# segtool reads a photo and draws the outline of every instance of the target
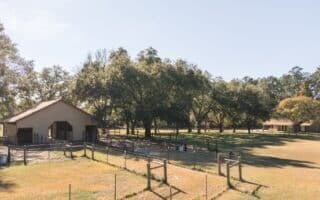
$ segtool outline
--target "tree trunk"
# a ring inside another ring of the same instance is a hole
[[[179,133],[179,127],[177,123],[176,125],[176,135],[180,134]]]
[[[157,132],[157,121],[158,120],[154,119],[154,133],[156,136]]]
[[[151,137],[151,133],[152,121],[145,121],[144,124],[145,132],[145,136],[146,138],[150,138]]]
[[[197,124],[197,133],[200,134],[201,132],[201,122],[198,121]]]
[[[233,133],[236,133],[236,127],[233,127]]]
[[[204,131],[206,134],[207,130],[207,120],[205,120]]]
[[[190,124],[188,127],[188,133],[191,133],[192,132],[192,128]]]
[[[247,127],[248,131],[248,134],[252,133],[251,132],[251,127],[249,126]]]
[[[221,134],[224,130],[223,129],[223,122],[220,122],[219,125],[219,131]]]
[[[135,133],[135,125],[136,123],[134,119],[132,122],[131,120],[131,134],[134,135]]]
[[[126,134],[129,135],[130,131],[130,125],[129,120],[126,120]]]

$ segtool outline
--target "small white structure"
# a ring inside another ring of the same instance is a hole
[[[29,144],[46,143],[52,140],[81,141],[85,140],[92,141],[96,139],[97,135],[97,123],[90,114],[60,99],[43,102],[35,107],[13,116],[3,121],[3,135],[7,136],[9,143],[16,144]]]

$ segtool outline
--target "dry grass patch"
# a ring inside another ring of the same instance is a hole
[[[137,193],[144,190],[146,186],[146,180],[145,178],[123,170],[100,163],[89,160],[85,158],[76,158],[78,159],[72,160],[32,164],[25,166],[15,166],[0,169],[0,193],[1,199],[66,199],[68,196],[68,185],[72,184],[72,195],[73,199],[113,199],[114,191],[114,173],[116,173],[118,186],[117,191],[117,195],[119,198],[131,194]],[[160,185],[156,181],[154,185]]]

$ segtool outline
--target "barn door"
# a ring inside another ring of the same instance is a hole
[[[97,138],[97,127],[95,126],[86,126],[86,134],[85,141],[88,142],[92,142],[92,143],[96,142]]]
[[[19,145],[32,144],[33,142],[33,129],[31,128],[19,128],[17,134],[17,140]]]

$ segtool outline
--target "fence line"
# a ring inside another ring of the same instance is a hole
[[[24,154],[24,160],[27,165],[27,150],[41,150],[45,149],[52,150],[56,150],[58,149],[63,150],[65,155],[69,152],[72,159],[73,157],[73,152],[76,148],[84,151],[84,155],[87,156],[89,150],[91,153],[91,157],[94,161],[95,157],[95,151],[100,151],[98,152],[106,153],[107,157],[107,164],[108,162],[108,157],[111,150],[123,153],[124,163],[124,168],[127,169],[127,163],[128,155],[138,156],[148,160],[149,168],[147,165],[147,177],[148,179],[147,188],[151,188],[151,179],[158,180],[152,177],[151,170],[163,167],[163,172],[164,176],[163,181],[164,183],[168,184],[167,171],[167,165],[168,161],[165,159],[159,159],[159,157],[149,155],[124,149],[116,146],[102,146],[100,145],[83,143],[82,145],[78,145],[66,144],[64,143],[60,145],[49,145],[49,147],[44,145],[34,145],[26,146],[20,147],[22,146],[16,146],[12,145],[10,149],[23,149],[25,153]],[[206,175],[205,184],[205,192],[206,200],[208,197],[208,188],[207,177]],[[115,179],[114,194],[116,200],[116,193],[117,185],[116,174]],[[157,166],[151,167],[151,163],[159,164]],[[171,188],[170,186],[170,198],[172,198]],[[71,184],[70,186],[70,199],[71,197]],[[191,169],[187,167],[183,168]],[[176,165],[180,167],[182,166]]]

